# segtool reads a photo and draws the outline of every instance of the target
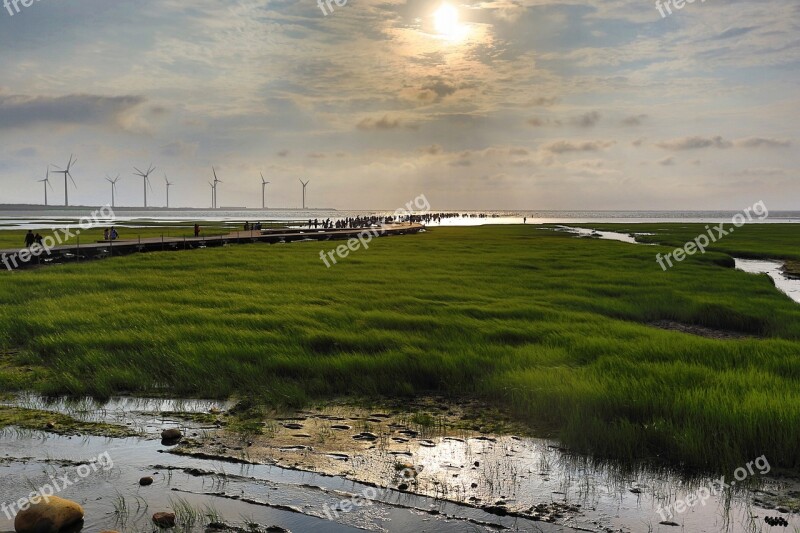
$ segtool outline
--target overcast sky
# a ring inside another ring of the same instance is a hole
[[[439,0],[353,0],[325,15],[314,0],[269,1],[263,0],[40,0],[12,15],[0,9],[0,203],[42,203],[42,179],[48,163],[65,166],[72,152],[79,159],[73,173],[79,189],[70,191],[71,203],[98,205],[110,201],[110,187],[103,176],[120,174],[118,205],[142,206],[142,179],[132,176],[133,168],[155,165],[149,204],[165,204],[164,173],[175,183],[170,196],[173,205],[209,207],[212,164],[220,177],[219,206],[261,207],[260,171],[269,179],[268,205],[297,208],[302,200],[298,178],[310,179],[308,204],[313,207],[393,210],[424,193],[435,209],[741,209],[763,199],[770,209],[800,209],[800,6],[796,0],[699,0],[663,18],[652,0],[510,0],[455,2],[450,12]],[[63,203],[63,178],[53,175],[52,203]]]

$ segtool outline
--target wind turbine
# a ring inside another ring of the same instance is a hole
[[[217,209],[217,187],[218,183],[223,183],[218,179],[215,169],[212,165],[212,171],[214,175],[214,181],[212,187],[213,192],[212,196],[213,200],[212,204],[212,208]]]
[[[262,184],[262,209],[265,209],[265,191],[266,185],[270,183],[270,182],[265,180],[265,179],[262,172],[261,174]]]
[[[304,183],[301,179],[300,181],[303,187],[303,196],[302,207],[304,211],[306,207],[305,203],[306,197],[306,190],[308,183],[309,185],[310,180],[305,181]]]
[[[166,186],[166,195],[167,203],[166,207],[169,208],[169,191],[170,187],[175,184],[173,182],[169,182],[167,177],[166,174],[164,175]]]
[[[212,196],[212,209],[214,208],[216,200],[216,186],[213,182],[208,182],[211,188]]]
[[[50,165],[48,165],[45,179],[39,180],[37,181],[44,184],[44,205],[48,207],[48,200],[47,189],[48,185],[52,190],[53,188],[49,181],[49,171]]]
[[[54,173],[59,174],[64,174],[65,184],[65,206],[68,207],[69,206],[68,193],[68,181],[71,181],[77,190],[77,186],[71,174],[71,167],[77,162],[77,158],[73,160],[73,155],[71,154],[69,162],[66,169],[62,170],[54,171]]]
[[[112,208],[115,207],[115,192],[116,184],[120,178],[120,177],[119,173],[116,178],[112,180],[107,174],[106,177],[106,182],[107,180],[110,184],[111,182],[112,196]]]
[[[152,191],[152,187],[149,180],[149,177],[156,168],[151,164],[146,172],[143,172],[136,167],[134,167],[135,173],[133,174],[143,178],[144,196],[144,207],[147,208],[147,191],[148,185]]]

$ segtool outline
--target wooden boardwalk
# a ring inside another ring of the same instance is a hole
[[[239,231],[217,236],[181,237],[156,237],[111,241],[100,241],[81,244],[77,239],[75,243],[56,246],[36,257],[30,257],[26,262],[20,249],[12,249],[0,250],[0,270],[13,270],[55,264],[85,261],[135,253],[166,251],[179,251],[237,244],[260,243],[272,244],[305,241],[320,241],[358,239],[360,235],[365,240],[380,237],[417,233],[425,229],[424,224],[392,224],[371,228],[329,229],[310,228],[298,229],[267,229],[259,231]]]

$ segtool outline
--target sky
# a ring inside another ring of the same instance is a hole
[[[117,205],[143,206],[143,180],[133,170],[155,166],[147,204],[165,206],[165,174],[172,183],[171,206],[210,207],[212,165],[219,175],[219,207],[260,207],[264,173],[269,207],[296,208],[302,203],[300,179],[309,180],[307,206],[323,208],[396,210],[423,193],[435,210],[742,209],[763,200],[770,210],[800,209],[800,4],[795,0],[700,0],[660,10],[652,0],[402,0],[340,0],[320,7],[315,0],[270,1],[266,0],[38,0],[27,6],[0,8],[0,203],[44,203],[43,179],[49,164],[64,167],[73,153],[77,159],[69,192],[71,204],[100,205],[110,202],[111,186],[105,178],[118,176]],[[50,202],[64,205],[64,176],[51,174]]]

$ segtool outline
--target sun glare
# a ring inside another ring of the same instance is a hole
[[[442,36],[449,39],[457,39],[462,35],[464,28],[459,22],[459,14],[457,8],[445,2],[434,14],[434,25],[437,32]]]

